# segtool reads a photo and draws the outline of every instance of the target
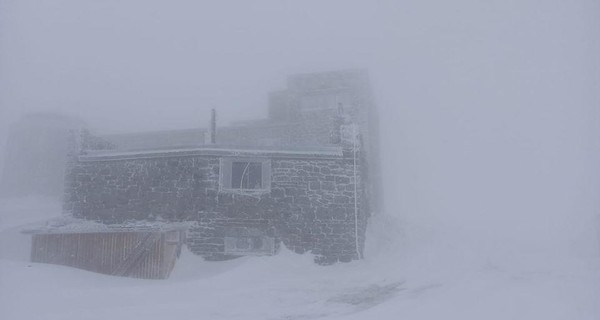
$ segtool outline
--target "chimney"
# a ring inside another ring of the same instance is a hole
[[[216,111],[213,107],[213,109],[211,109],[210,131],[209,132],[210,140],[210,144],[216,144]]]

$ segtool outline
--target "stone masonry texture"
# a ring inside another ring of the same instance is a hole
[[[105,223],[120,223],[131,220],[196,221],[188,234],[188,246],[194,252],[210,259],[226,258],[223,252],[224,237],[231,228],[257,230],[265,236],[273,237],[295,252],[310,251],[318,256],[319,262],[349,261],[356,258],[354,211],[354,168],[352,159],[343,157],[332,159],[271,159],[271,190],[265,193],[249,194],[220,191],[219,184],[220,157],[214,156],[175,156],[165,158],[100,161],[80,161],[72,165],[67,177],[68,182],[64,208],[76,217],[101,221]],[[359,245],[362,251],[366,221],[359,173],[358,203],[360,211],[359,223],[360,233]]]

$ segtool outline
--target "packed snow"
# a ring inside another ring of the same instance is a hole
[[[183,252],[169,280],[145,280],[108,276],[62,266],[32,263],[28,262],[29,236],[19,233],[23,228],[60,215],[60,203],[51,198],[0,199],[0,319],[61,319],[146,319],[410,319],[598,319],[600,315],[600,262],[597,257],[579,257],[550,252],[521,252],[514,246],[479,237],[475,240],[463,232],[460,237],[455,233],[382,216],[374,218],[370,226],[366,256],[363,260],[324,267],[313,264],[311,254],[298,255],[284,248],[274,257],[248,257],[222,262],[207,262],[187,251]]]

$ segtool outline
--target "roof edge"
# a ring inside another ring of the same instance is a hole
[[[313,147],[289,149],[281,149],[270,147],[254,147],[232,146],[207,146],[205,147],[158,150],[120,151],[109,150],[95,151],[89,151],[87,154],[79,156],[79,161],[83,162],[100,161],[108,161],[161,158],[176,157],[199,156],[254,156],[274,158],[330,159],[343,157],[343,148],[338,146],[322,147]]]

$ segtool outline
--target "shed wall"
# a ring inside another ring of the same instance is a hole
[[[73,233],[33,234],[31,257],[32,262],[48,263],[68,266],[105,274],[150,279],[164,279],[168,277],[173,268],[182,243],[173,243],[165,241],[167,236],[165,232],[103,232],[101,233]],[[171,231],[179,235],[179,231]]]

